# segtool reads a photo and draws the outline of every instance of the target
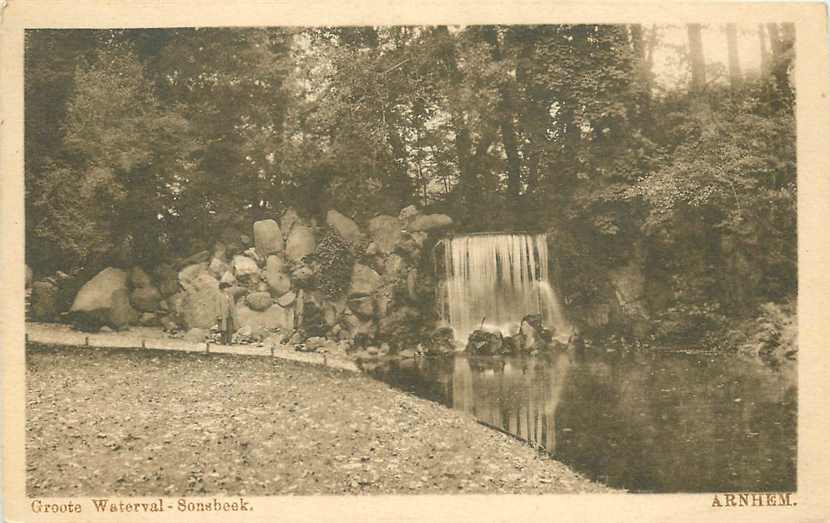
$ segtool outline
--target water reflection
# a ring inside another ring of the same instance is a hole
[[[773,369],[753,360],[699,355],[647,353],[577,356],[562,352],[547,358],[471,358],[461,355],[449,360],[433,359],[383,363],[370,373],[398,387],[473,415],[483,423],[542,448],[586,475],[616,487],[639,491],[682,492],[795,490],[797,384],[793,368]]]

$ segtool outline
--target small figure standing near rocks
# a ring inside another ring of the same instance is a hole
[[[217,319],[221,335],[221,343],[228,346],[231,342],[231,337],[236,328],[238,321],[236,314],[235,302],[234,298],[230,292],[230,284],[226,282],[220,282],[220,288],[219,311],[219,315]]]

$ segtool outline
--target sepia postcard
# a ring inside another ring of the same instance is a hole
[[[540,2],[520,0],[471,2],[187,1],[134,2],[9,0],[0,4],[0,152],[2,205],[3,519],[10,522],[315,521],[827,521],[830,517],[827,320],[830,206],[828,9],[821,3]]]

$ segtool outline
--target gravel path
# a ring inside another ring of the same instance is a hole
[[[27,349],[27,414],[26,418],[27,490],[28,496],[159,495],[229,495],[435,493],[549,493],[610,491],[578,475],[567,467],[502,434],[483,427],[467,415],[393,389],[362,374],[280,359],[186,352],[46,346],[30,343]]]

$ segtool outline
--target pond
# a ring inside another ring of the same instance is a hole
[[[363,365],[366,372],[400,389],[472,414],[483,424],[508,433],[536,447],[587,476],[608,485],[637,492],[795,491],[796,487],[797,415],[797,383],[794,363],[776,369],[755,360],[732,355],[693,354],[655,351],[560,353],[544,357],[521,358],[456,356],[442,359],[388,360]]]

